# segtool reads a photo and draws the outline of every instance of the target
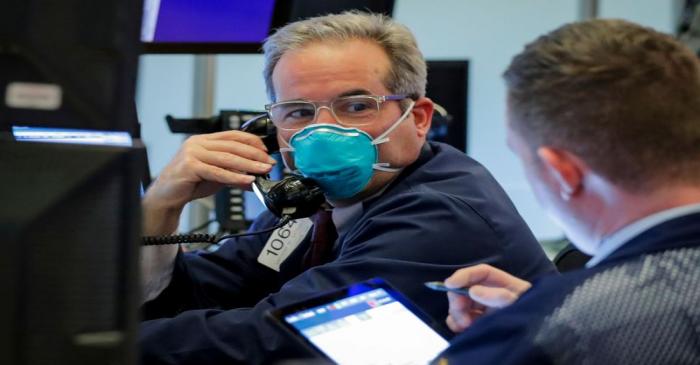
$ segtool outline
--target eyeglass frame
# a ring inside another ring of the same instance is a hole
[[[328,110],[336,121],[341,125],[348,127],[364,126],[372,122],[348,125],[339,118],[331,106],[336,101],[340,99],[346,99],[359,98],[361,97],[374,99],[377,103],[377,111],[381,111],[381,105],[388,101],[400,101],[411,98],[410,96],[397,94],[387,95],[380,95],[358,94],[356,95],[346,95],[338,96],[326,101],[313,101],[302,99],[296,99],[283,101],[267,104],[264,106],[270,120],[278,129],[285,130],[294,131],[302,129],[307,126],[315,123],[318,117],[320,108],[324,108]],[[285,128],[277,125],[272,118],[271,109],[275,106],[295,103],[306,103],[314,106],[314,116],[308,124],[299,128]]]

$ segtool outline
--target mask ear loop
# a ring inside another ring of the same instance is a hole
[[[380,162],[382,163],[377,163],[373,164],[372,168],[376,170],[387,172],[397,172],[402,170],[402,168],[392,168],[390,164],[386,162]]]
[[[292,169],[287,161],[289,159],[293,161],[293,157],[294,149],[292,148],[284,148],[280,147],[279,151],[282,157],[282,161],[284,164],[287,170],[292,172],[295,173],[299,173],[296,169]]]
[[[415,101],[411,100],[411,102],[409,106],[394,124],[390,127],[382,134],[372,141],[372,145],[376,146],[380,144],[385,143],[390,141],[389,134],[401,124],[407,117],[412,110],[413,106],[415,105]],[[386,172],[397,172],[402,170],[402,168],[392,168],[390,163],[385,162],[373,163],[373,169]]]
[[[415,105],[415,101],[411,100],[411,102],[409,106],[394,124],[388,128],[385,132],[372,141],[372,144],[375,145],[381,144],[390,141],[389,134],[401,124],[407,117],[412,110],[413,106]]]
[[[300,172],[299,171],[295,169],[291,169],[287,161],[288,158],[292,160],[293,162],[293,158],[292,154],[293,154],[295,150],[284,138],[280,138],[280,140],[288,147],[284,147],[280,146],[279,151],[282,157],[282,160],[287,170],[291,171],[291,172],[300,174]],[[297,131],[292,137],[298,133]]]

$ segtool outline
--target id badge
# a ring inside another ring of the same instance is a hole
[[[258,257],[258,262],[263,265],[279,272],[281,264],[284,262],[303,240],[313,225],[313,222],[308,218],[301,218],[303,219],[292,220],[285,225],[273,231],[265,246]]]

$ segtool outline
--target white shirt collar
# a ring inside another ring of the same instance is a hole
[[[676,218],[698,212],[700,212],[700,203],[673,208],[655,213],[633,222],[604,238],[601,242],[596,254],[586,263],[586,267],[590,268],[598,264],[635,237],[647,230],[657,225]]]

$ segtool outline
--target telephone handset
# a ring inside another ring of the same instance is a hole
[[[278,181],[270,181],[268,175],[263,176],[257,176],[252,185],[254,191],[257,196],[271,212],[277,216],[286,220],[307,217],[313,215],[326,200],[320,187],[314,180],[296,175],[290,175]],[[276,128],[269,118],[267,114],[263,114],[248,121],[241,126],[240,130],[261,137],[270,154],[276,152],[280,149],[276,137]]]

